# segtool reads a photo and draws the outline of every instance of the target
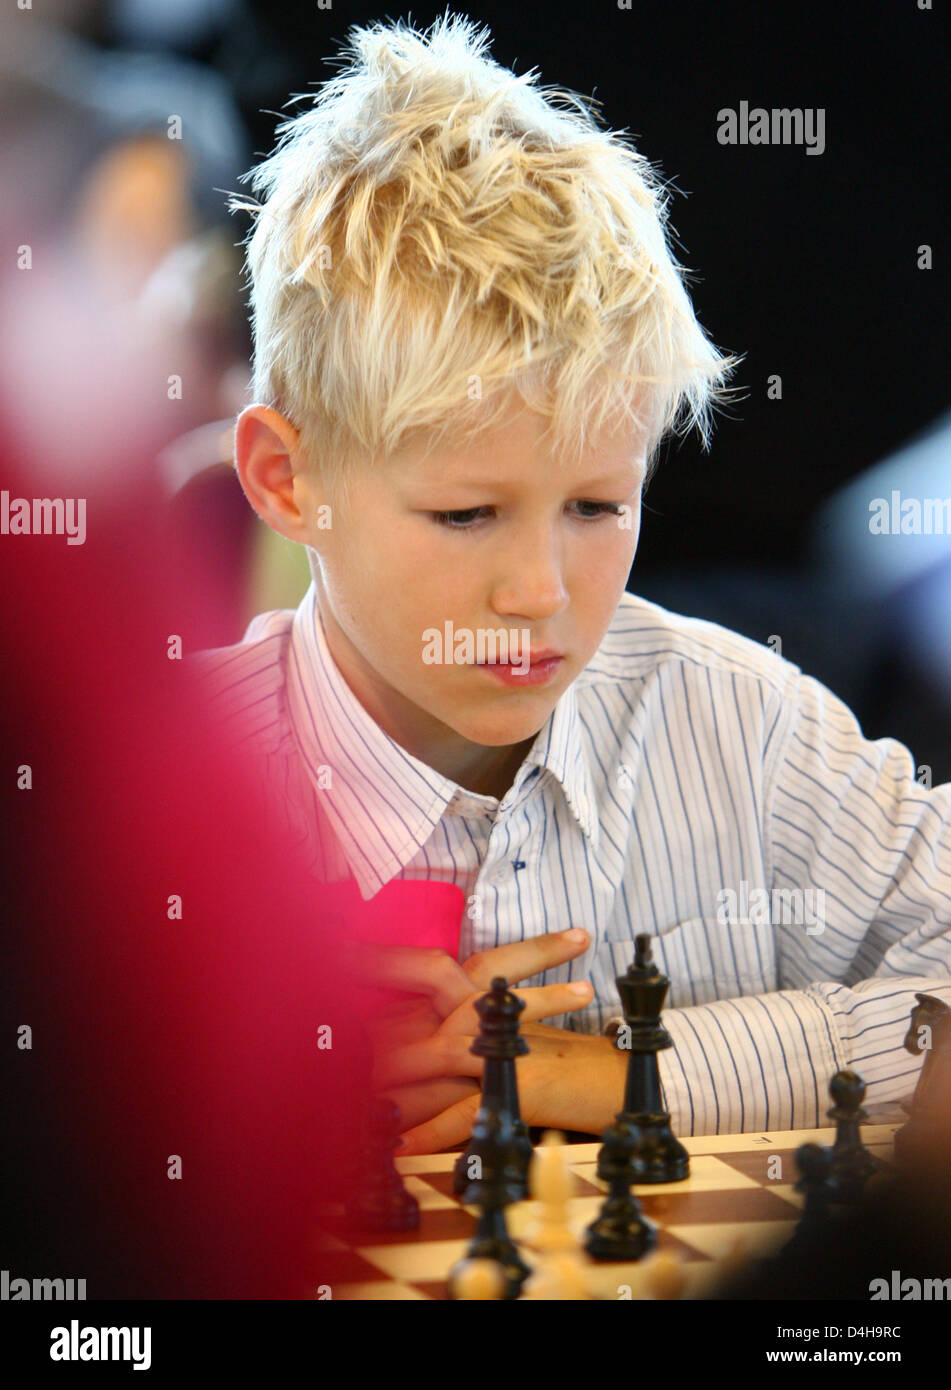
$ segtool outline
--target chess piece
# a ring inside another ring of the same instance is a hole
[[[951,1007],[935,996],[918,993],[904,1042],[905,1049],[913,1055],[925,1055],[910,1107],[910,1118],[894,1136],[894,1155],[901,1163],[914,1162],[930,1152],[938,1156],[942,1150],[951,1157]]]
[[[684,1180],[689,1175],[689,1158],[685,1147],[672,1135],[669,1112],[663,1111],[657,1053],[673,1045],[669,1034],[661,1023],[661,1013],[670,982],[652,960],[650,935],[640,934],[635,939],[635,958],[625,975],[616,978],[626,1024],[615,1037],[615,1047],[629,1052],[623,1109],[604,1133],[598,1157],[598,1176],[609,1184],[609,1192],[598,1219],[587,1228],[585,1248],[592,1258],[603,1260],[637,1260],[656,1246],[657,1235],[631,1188],[636,1183],[664,1183]]]
[[[373,1231],[397,1231],[415,1229],[419,1223],[419,1202],[406,1189],[392,1159],[402,1123],[398,1107],[392,1100],[378,1095],[370,1100],[365,1118],[365,1148],[368,1158],[366,1178],[350,1215],[350,1224],[358,1229]]]
[[[505,1270],[505,1298],[516,1298],[529,1271],[508,1234],[504,1214],[506,1206],[524,1198],[526,1186],[526,1145],[530,1161],[532,1149],[512,1103],[515,1090],[514,1059],[530,1050],[518,1031],[518,1017],[525,1003],[509,991],[505,978],[496,976],[488,993],[477,999],[475,1007],[480,1019],[480,1032],[470,1051],[484,1058],[482,1102],[475,1121],[466,1160],[467,1183],[462,1196],[464,1202],[480,1207],[476,1232],[468,1248],[466,1257],[495,1259]]]
[[[795,1150],[795,1160],[801,1175],[794,1188],[804,1196],[803,1213],[793,1235],[783,1248],[783,1254],[792,1253],[802,1244],[815,1249],[814,1243],[825,1238],[829,1224],[829,1206],[835,1195],[832,1174],[833,1153],[831,1149],[815,1143],[805,1143]]]
[[[644,1265],[644,1287],[650,1297],[658,1301],[670,1301],[680,1299],[686,1289],[687,1277],[681,1261],[675,1257],[661,1253],[656,1253]]]
[[[634,1152],[641,1165],[636,1181],[643,1183],[666,1183],[684,1180],[689,1175],[689,1158],[686,1150],[671,1132],[669,1112],[663,1111],[657,1053],[673,1046],[671,1037],[661,1022],[661,1013],[670,983],[669,978],[660,972],[652,958],[651,937],[643,933],[635,938],[635,959],[626,974],[616,978],[626,1025],[619,1032],[614,1045],[621,1050],[629,1050],[627,1077],[623,1109],[617,1120],[623,1119],[634,1140]]]
[[[590,1298],[578,1259],[571,1252],[554,1250],[549,1252],[543,1257],[525,1285],[522,1297],[526,1300],[543,1301],[584,1301]]]
[[[863,1079],[853,1070],[841,1070],[832,1077],[829,1090],[834,1103],[827,1116],[836,1124],[836,1137],[832,1152],[831,1178],[835,1201],[852,1204],[860,1200],[865,1184],[869,1178],[882,1169],[883,1165],[864,1147],[860,1135],[860,1125],[869,1118],[862,1106],[866,1088]]]
[[[527,1195],[527,1175],[533,1152],[529,1133],[520,1116],[515,1065],[515,1058],[528,1052],[528,1045],[518,1033],[518,1017],[525,1004],[514,995],[507,994],[508,1004],[499,1006],[499,1019],[487,1020],[484,1009],[479,1014],[487,1039],[505,1037],[508,1041],[500,1048],[494,1043],[477,1038],[470,1051],[486,1058],[483,1074],[482,1104],[468,1148],[456,1159],[453,1171],[453,1191],[462,1197],[480,1170],[481,1162],[472,1162],[478,1155],[476,1131],[484,1111],[490,1110],[499,1116],[499,1122],[509,1136],[509,1182],[514,1183],[512,1201],[524,1200]],[[508,984],[501,976],[491,982],[493,991],[498,985],[504,995]]]
[[[629,1117],[622,1113],[616,1116],[614,1124],[605,1130],[597,1164],[597,1175],[608,1184],[609,1190],[598,1217],[586,1230],[584,1247],[590,1257],[597,1260],[638,1260],[657,1245],[657,1230],[644,1215],[640,1202],[632,1190],[634,1182],[642,1180],[644,1165],[637,1152],[639,1136]]]
[[[451,1272],[449,1283],[452,1298],[459,1301],[479,1301],[502,1300],[505,1286],[505,1275],[501,1266],[495,1261],[487,1259],[467,1259],[458,1263]]]
[[[515,1244],[508,1233],[504,1214],[506,1202],[500,1184],[483,1185],[479,1206],[479,1214],[476,1231],[466,1251],[466,1260],[492,1260],[501,1267],[504,1279],[503,1299],[516,1299],[530,1273],[530,1268],[522,1259]]]
[[[568,1220],[568,1212],[574,1181],[566,1162],[562,1135],[549,1130],[536,1151],[529,1169],[529,1185],[532,1198],[541,1204],[540,1214],[525,1236],[525,1242],[537,1255],[534,1271],[523,1287],[523,1298],[533,1300],[584,1300],[590,1297],[585,1276],[585,1263]]]

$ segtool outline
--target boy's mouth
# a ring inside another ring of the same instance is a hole
[[[490,662],[477,663],[478,667],[484,670],[492,677],[510,686],[534,686],[544,684],[551,680],[559,669],[564,659],[562,655],[547,649],[531,654],[531,663],[526,670],[524,663],[514,664],[510,663]]]

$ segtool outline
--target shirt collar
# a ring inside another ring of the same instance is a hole
[[[493,815],[499,804],[496,798],[471,792],[411,755],[377,725],[347,685],[328,648],[313,581],[294,614],[287,656],[286,684],[290,719],[311,782],[324,807],[364,899],[370,898],[415,858],[450,807]],[[535,740],[504,801],[517,799],[533,765],[549,771],[561,785],[569,808],[587,837],[597,842],[598,822],[590,772],[584,753],[574,683],[560,699]]]
[[[600,823],[589,764],[581,734],[581,726],[576,694],[577,682],[573,682],[558,700],[549,718],[540,730],[526,759],[526,765],[536,765],[551,772],[562,788],[568,807],[584,833],[596,848]]]

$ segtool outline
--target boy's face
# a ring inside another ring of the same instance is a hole
[[[286,525],[286,506],[255,509],[286,535],[309,546],[316,555],[318,599],[329,647],[346,681],[376,722],[411,753],[467,788],[501,795],[557,701],[594,655],[625,588],[639,536],[641,490],[646,467],[646,441],[626,432],[607,435],[576,464],[559,469],[540,440],[548,421],[522,408],[509,425],[469,451],[404,451],[352,475],[349,506],[334,506],[329,529],[318,526],[319,508],[332,500],[312,467],[292,474],[294,524]],[[236,453],[243,484],[253,506],[275,482],[274,438],[270,439],[270,465],[254,463],[268,455],[269,426],[244,419],[239,422]],[[502,630],[508,635],[511,670],[485,663],[506,652],[485,636]],[[558,660],[519,676],[540,651],[557,653]]]

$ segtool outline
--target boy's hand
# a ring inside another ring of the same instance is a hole
[[[348,950],[350,962],[361,983],[417,993],[425,997],[440,1022],[473,994],[489,991],[493,977],[501,975],[511,984],[566,962],[584,953],[590,943],[588,933],[583,928],[572,928],[566,931],[539,936],[476,953],[460,964],[445,951],[433,948],[354,944]],[[524,991],[520,997],[526,997],[533,991]]]
[[[399,1106],[406,1128],[432,1118],[462,1099],[480,1095],[481,1061],[467,1052],[479,1030],[474,1000],[489,988],[494,977],[501,974],[511,983],[571,960],[586,950],[590,939],[583,929],[575,928],[565,932],[541,936],[474,954],[461,965],[444,951],[408,947],[360,947],[354,952],[362,982],[419,992],[422,998],[396,1004],[369,1017],[375,1058],[374,1091],[384,1087]],[[594,993],[589,983],[578,981],[515,991],[526,1005],[520,1019],[526,1027],[539,1019],[572,1011],[589,1003]]]
[[[626,1054],[618,1050],[611,1039],[599,1035],[583,1034],[540,1024],[528,1024],[523,1030],[532,1051],[516,1061],[517,1079],[521,1119],[528,1125],[600,1134],[622,1107],[627,1067]],[[481,1098],[479,1086],[468,1094],[451,1101],[441,1112],[403,1133],[399,1156],[435,1152],[464,1143],[469,1138]],[[481,1071],[481,1059],[469,1056],[472,1072]],[[472,1036],[457,1039],[468,1047]]]

